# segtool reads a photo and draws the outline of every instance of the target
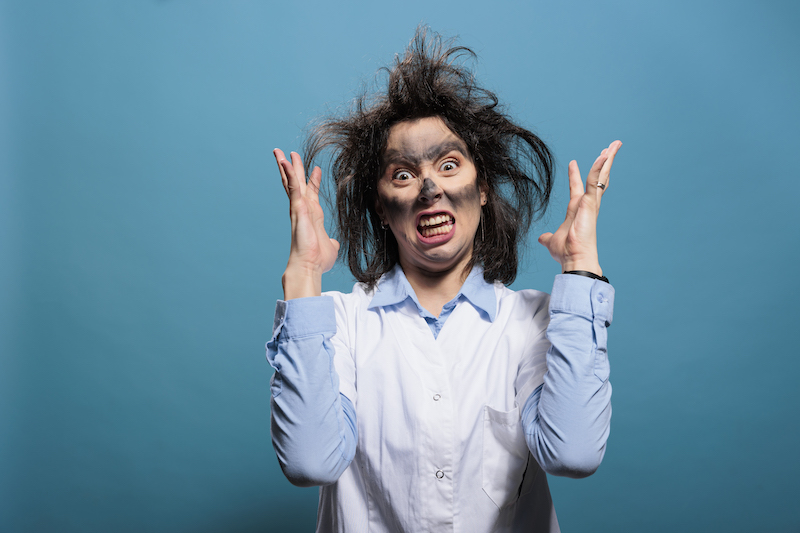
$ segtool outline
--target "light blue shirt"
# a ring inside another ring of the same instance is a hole
[[[450,301],[444,305],[438,318],[422,307],[418,300],[414,291],[398,264],[381,281],[368,307],[369,309],[400,304],[407,299],[411,299],[417,308],[421,316],[428,324],[435,338],[437,338],[445,322],[459,302],[463,300],[467,301],[484,314],[489,321],[494,321],[496,313],[497,302],[493,285],[486,282],[483,277],[483,270],[479,267],[474,268],[469,275],[458,294]]]

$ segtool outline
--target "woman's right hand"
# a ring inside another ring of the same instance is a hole
[[[291,248],[288,264],[283,276],[284,300],[302,297],[321,295],[321,276],[334,266],[340,244],[334,239],[329,238],[324,226],[324,214],[319,201],[319,190],[321,179],[321,170],[318,166],[313,169],[307,183],[304,169],[300,155],[294,152],[290,152],[291,162],[280,149],[275,149],[274,153],[280,171],[282,182],[290,203],[291,235]]]

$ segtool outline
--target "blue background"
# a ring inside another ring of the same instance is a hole
[[[526,265],[513,287],[549,289],[558,267],[535,242],[536,234],[558,227],[567,199],[566,164],[575,157],[585,172],[599,151],[617,137],[624,141],[600,215],[601,263],[617,289],[616,321],[610,331],[614,414],[607,456],[599,471],[587,480],[550,479],[563,531],[608,532],[799,531],[800,406],[797,298],[800,294],[797,148],[800,144],[800,9],[796,2],[715,1],[411,2],[393,5],[373,2],[1,1],[0,13],[0,532],[201,532],[312,531],[317,490],[293,488],[282,476],[269,440],[269,366],[263,358],[289,244],[287,204],[271,154],[271,148],[298,149],[310,120],[341,107],[406,45],[421,20],[478,51],[478,78],[499,94],[511,114],[550,143],[559,160],[558,192],[549,215],[531,235]],[[338,268],[324,279],[325,289],[350,290],[350,274]]]

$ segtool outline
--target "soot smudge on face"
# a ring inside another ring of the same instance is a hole
[[[429,178],[425,178],[420,194],[412,200],[405,200],[395,197],[381,197],[380,200],[385,215],[388,220],[396,220],[401,219],[404,215],[408,216],[412,216],[415,205],[419,200],[419,196],[424,196],[427,188],[435,190],[436,186],[434,181]],[[459,209],[472,203],[480,204],[480,188],[477,181],[473,184],[466,185],[455,190],[451,188],[447,190],[442,189],[442,196],[448,199],[454,210],[457,213]]]
[[[451,204],[457,209],[463,206],[467,206],[471,203],[476,203],[480,206],[481,201],[480,188],[476,180],[473,186],[465,186],[450,192],[445,191],[444,195],[449,199]]]
[[[419,195],[423,196],[429,200],[431,200],[435,197],[437,188],[436,184],[429,178],[425,178]]]
[[[408,210],[403,201],[397,198],[388,198],[384,197],[379,199],[385,215],[388,220],[396,220],[403,212]]]

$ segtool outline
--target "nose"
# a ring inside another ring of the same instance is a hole
[[[422,202],[428,204],[432,204],[441,199],[443,192],[441,188],[437,185],[435,181],[428,177],[423,180],[418,199]]]

